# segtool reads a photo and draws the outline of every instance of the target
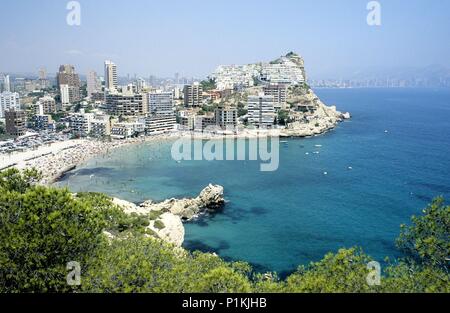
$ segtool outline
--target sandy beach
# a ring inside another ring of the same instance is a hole
[[[36,149],[0,155],[0,170],[11,167],[15,167],[19,169],[35,168],[41,171],[43,176],[41,184],[51,184],[62,175],[66,172],[74,169],[75,167],[93,157],[107,153],[113,149],[127,145],[181,138],[202,139],[207,140],[212,139],[235,138],[281,137],[290,136],[304,136],[299,134],[287,134],[285,130],[281,129],[270,129],[266,130],[248,129],[241,129],[237,134],[232,132],[216,133],[185,131],[175,131],[175,132],[121,140],[103,141],[92,139],[76,139],[49,144],[41,146]],[[322,129],[318,131],[305,130],[305,135],[315,135],[330,129]]]

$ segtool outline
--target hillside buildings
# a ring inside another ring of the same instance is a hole
[[[221,65],[212,73],[211,77],[215,79],[218,90],[235,89],[240,89],[254,86],[255,82],[271,84],[281,84],[294,85],[303,83],[306,81],[303,58],[293,53],[289,53],[289,54],[269,63],[259,63],[243,65]]]

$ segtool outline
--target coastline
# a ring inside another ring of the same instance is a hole
[[[72,170],[92,158],[99,156],[104,155],[117,148],[141,143],[189,138],[198,140],[249,139],[269,137],[292,138],[307,138],[323,134],[335,128],[338,123],[351,117],[343,114],[340,118],[325,122],[320,126],[309,123],[300,125],[296,125],[292,128],[278,128],[261,130],[244,128],[235,133],[229,132],[218,133],[187,131],[178,130],[170,133],[164,133],[121,140],[105,141],[93,139],[74,139],[41,146],[34,150],[30,150],[4,155],[0,155],[0,169],[6,169],[11,167],[15,167],[21,170],[29,168],[36,168],[42,172],[42,179],[40,183],[46,185],[51,185],[66,173]]]

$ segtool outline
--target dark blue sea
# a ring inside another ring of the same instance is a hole
[[[344,122],[332,131],[316,137],[304,139],[291,139],[280,145],[280,163],[278,171],[264,172],[259,171],[260,161],[184,161],[177,163],[170,157],[171,142],[150,143],[118,149],[106,156],[93,159],[65,176],[57,185],[68,186],[74,191],[100,191],[134,202],[139,202],[148,199],[161,200],[172,197],[194,197],[209,183],[224,185],[227,203],[223,211],[186,224],[185,247],[192,250],[213,251],[226,259],[247,261],[260,271],[276,271],[282,274],[295,270],[298,265],[320,260],[328,252],[344,247],[360,246],[367,253],[381,262],[387,257],[399,256],[394,242],[399,233],[400,224],[408,223],[412,214],[421,214],[422,209],[436,196],[443,195],[450,200],[450,90],[434,89],[317,89],[317,93],[327,105],[336,105],[339,110],[352,112],[352,119]]]

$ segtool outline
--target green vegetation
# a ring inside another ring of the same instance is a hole
[[[285,110],[279,110],[277,116],[277,120],[278,124],[282,125],[286,125],[289,121],[289,111]]]
[[[444,205],[443,199],[438,198],[425,209],[422,216],[413,217],[411,226],[402,226],[397,243],[400,249],[406,253],[402,258],[388,263],[382,274],[379,285],[369,285],[366,280],[370,271],[366,265],[373,260],[359,248],[342,249],[335,253],[329,253],[321,261],[302,266],[284,280],[280,280],[275,273],[255,274],[249,264],[242,262],[227,262],[212,254],[198,252],[190,253],[155,238],[156,234],[148,230],[149,218],[157,218],[157,212],[150,216],[127,215],[112,203],[110,197],[99,193],[83,193],[73,194],[67,189],[38,186],[39,174],[36,170],[18,171],[13,168],[0,173],[0,292],[450,292],[449,254],[450,207]],[[81,286],[69,286],[66,282],[67,271],[66,264],[71,261],[78,261],[82,267]]]
[[[245,115],[249,112],[248,111],[245,107],[245,104],[241,102],[239,102],[237,106],[238,113],[238,117],[240,117]]]
[[[203,91],[208,91],[216,89],[216,83],[215,79],[209,78],[208,80],[204,80],[200,82],[201,85],[203,89]]]
[[[161,229],[165,228],[165,227],[164,223],[160,220],[156,220],[154,223],[154,227],[157,229],[161,230]]]

